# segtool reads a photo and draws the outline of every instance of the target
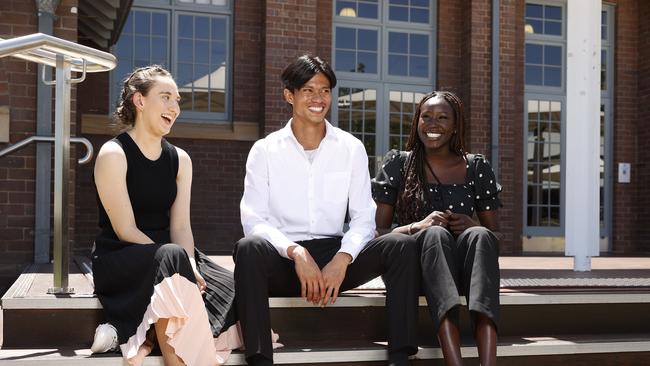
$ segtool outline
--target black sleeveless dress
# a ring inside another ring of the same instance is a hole
[[[176,179],[179,163],[176,148],[163,138],[161,155],[155,162],[146,158],[128,133],[123,133],[112,140],[121,146],[126,156],[128,165],[126,179],[128,192],[137,225],[155,243],[143,245],[120,241],[114,231],[98,196],[100,234],[96,238],[92,256],[95,292],[103,306],[108,322],[116,327],[122,352],[129,361],[137,363],[142,360],[132,360],[145,340],[144,336],[151,325],[161,318],[176,319],[174,331],[169,328],[166,333],[175,332],[171,337],[182,334],[185,325],[185,332],[196,334],[188,343],[197,343],[197,332],[188,320],[202,319],[206,309],[209,331],[215,338],[235,324],[234,307],[234,282],[231,272],[215,264],[199,251],[195,250],[196,266],[208,284],[197,316],[188,313],[190,299],[201,299],[187,253],[181,246],[170,244],[170,209],[177,194]],[[179,356],[188,364],[209,364],[194,358],[195,349],[182,350],[184,342],[170,341]],[[202,320],[196,320],[196,324],[203,330]]]

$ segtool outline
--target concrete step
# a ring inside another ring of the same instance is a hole
[[[650,360],[650,333],[639,334],[603,335],[598,336],[590,335],[556,337],[505,337],[500,339],[497,351],[499,365],[544,365],[554,357],[561,357],[564,364],[573,364],[570,359],[586,360],[593,356],[598,360],[597,365],[647,365]],[[316,364],[321,366],[334,365],[364,365],[385,364],[387,354],[384,344],[364,344],[357,342],[339,348],[324,346],[309,348],[295,348],[287,347],[276,350],[275,357],[275,364],[298,365]],[[0,349],[0,365],[78,366],[93,365],[105,366],[122,365],[122,357],[116,354],[91,355],[89,349],[70,347],[66,348],[20,349]],[[442,364],[442,352],[438,347],[424,346],[412,358],[412,365],[421,365]],[[467,344],[460,349],[468,364],[476,364],[478,355],[475,345]],[[244,365],[245,361],[242,353],[236,351],[229,359],[226,365]],[[163,366],[162,357],[153,355],[145,359],[144,366]]]

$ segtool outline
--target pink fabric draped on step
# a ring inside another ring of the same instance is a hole
[[[151,346],[146,340],[147,330],[160,319],[169,319],[166,331],[169,345],[173,347],[176,353],[187,366],[211,366],[224,364],[233,350],[243,348],[243,339],[239,322],[220,334],[217,338],[213,338],[207,314],[202,297],[196,285],[179,274],[166,278],[154,287],[154,292],[142,320],[135,333],[125,344],[120,345],[122,353],[130,365],[139,366],[143,364],[144,359],[151,351]],[[277,334],[271,331],[273,348],[284,346],[277,342],[279,338]]]
[[[145,356],[150,353],[151,347],[145,343],[147,330],[161,318],[169,319],[166,330],[166,334],[169,338],[168,343],[185,364],[191,366],[211,366],[223,363],[218,357],[207,314],[202,297],[196,285],[184,277],[175,273],[173,276],[166,278],[154,287],[150,303],[145,312],[142,322],[138,327],[135,334],[124,344],[120,346],[123,354],[129,364],[138,366],[142,364]],[[242,343],[230,334],[232,328],[222,334],[228,335],[229,341],[222,345],[227,346],[233,343]]]

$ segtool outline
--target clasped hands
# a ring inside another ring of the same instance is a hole
[[[336,254],[328,264],[321,270],[307,250],[303,247],[299,246],[293,246],[288,249],[287,254],[295,262],[295,270],[301,285],[301,297],[314,304],[323,307],[329,303],[334,304],[338,296],[340,287],[345,277],[347,267],[352,260],[352,258],[349,254],[340,252]]]
[[[431,226],[441,226],[446,228],[454,234],[459,235],[464,231],[469,228],[477,225],[477,223],[470,217],[464,214],[454,213],[447,209],[445,212],[439,211],[434,211],[422,220],[412,225],[419,231],[425,229]]]

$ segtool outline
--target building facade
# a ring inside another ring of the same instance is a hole
[[[189,153],[193,160],[192,223],[197,248],[213,253],[229,253],[235,241],[242,236],[238,207],[242,192],[247,153],[255,140],[283,126],[291,112],[282,99],[281,69],[296,55],[309,52],[329,60],[339,77],[329,121],[361,138],[367,148],[371,175],[386,150],[404,147],[414,107],[425,92],[440,89],[456,91],[467,107],[467,151],[483,153],[491,160],[503,189],[500,221],[505,237],[501,244],[502,255],[564,253],[564,232],[573,219],[566,216],[566,151],[572,142],[566,138],[567,114],[566,80],[567,56],[576,51],[567,47],[567,24],[582,14],[569,14],[566,0],[498,0],[498,14],[492,0],[163,0],[99,1],[117,7],[90,9],[84,0],[64,0],[57,6],[53,34],[111,52],[118,57],[118,67],[110,73],[92,74],[74,93],[72,131],[91,140],[96,150],[116,132],[109,121],[120,79],[134,67],[154,63],[163,64],[174,73],[182,98],[182,112],[169,139]],[[601,130],[600,249],[602,254],[644,255],[650,253],[650,200],[644,178],[650,175],[644,145],[650,106],[650,27],[645,20],[650,14],[650,2],[635,0],[603,1],[600,23],[592,26],[601,33],[601,121]],[[39,230],[35,230],[36,148],[29,147],[0,159],[0,276],[11,278],[36,257],[34,242]],[[14,143],[35,133],[37,74],[36,66],[17,59],[0,59],[0,106],[7,107],[8,141]],[[75,251],[87,254],[97,230],[96,200],[92,180],[92,165],[70,165],[74,173],[72,231]],[[0,39],[38,32],[38,10],[34,2],[12,0],[0,4]],[[113,29],[106,34],[97,23],[104,19],[93,12],[111,15]],[[493,56],[497,56],[498,73],[494,73]]]

